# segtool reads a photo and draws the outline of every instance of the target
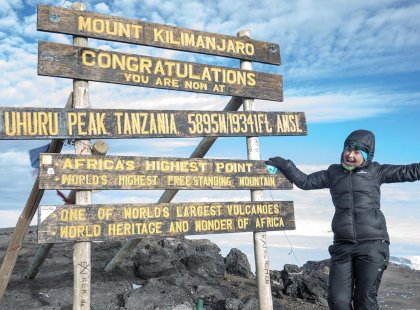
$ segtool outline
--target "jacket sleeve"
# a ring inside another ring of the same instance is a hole
[[[390,164],[381,165],[379,171],[379,178],[381,183],[387,183],[408,182],[412,182],[420,180],[420,163],[414,163],[416,164],[402,165],[388,165]]]
[[[299,188],[305,190],[321,189],[325,188],[329,188],[328,170],[324,170],[312,173],[308,175],[299,170],[291,160],[286,160],[285,165],[282,167],[280,169],[289,180],[293,183]]]

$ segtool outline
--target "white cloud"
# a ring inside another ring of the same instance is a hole
[[[304,88],[300,89],[290,89],[290,94],[284,98],[284,102],[280,105],[276,102],[262,101],[258,99],[257,104],[260,110],[275,111],[304,111],[307,121],[313,123],[319,123],[355,120],[389,114],[406,106],[410,106],[418,104],[418,100],[420,93],[394,93],[376,89],[365,89],[357,91],[353,91],[345,89],[337,89],[333,92],[326,90],[319,93],[311,93],[311,89]]]
[[[106,3],[102,2],[97,4],[94,6],[94,11],[100,13],[104,14],[108,14],[110,13],[110,9],[108,5]]]
[[[29,156],[27,152],[5,151],[7,152],[0,152],[0,165],[6,167],[9,165],[13,164],[15,166],[26,166],[30,164],[29,160]]]

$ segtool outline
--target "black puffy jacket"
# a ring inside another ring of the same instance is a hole
[[[384,183],[415,181],[420,179],[420,164],[400,165],[382,165],[376,162],[372,162],[375,146],[374,134],[365,130],[358,130],[351,133],[343,145],[356,144],[368,150],[369,156],[362,166],[350,172],[346,171],[341,164],[330,165],[328,169],[307,175],[299,170],[290,160],[284,160],[279,167],[286,177],[298,187],[305,190],[329,188],[335,208],[335,213],[332,222],[332,229],[335,241],[342,241],[355,243],[360,241],[382,239],[389,240],[385,218],[380,209],[380,186]]]

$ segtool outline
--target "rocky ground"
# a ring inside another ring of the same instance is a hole
[[[235,248],[225,257],[220,256],[220,249],[206,239],[194,240],[170,238],[166,239],[149,239],[142,240],[130,257],[117,269],[107,273],[103,270],[121,246],[121,242],[92,243],[92,286],[91,309],[194,310],[197,300],[202,298],[205,310],[247,310],[258,309],[256,281],[245,255]],[[35,280],[22,279],[39,246],[36,243],[36,230],[31,228],[28,232],[11,280],[0,305],[0,309],[49,309],[72,309],[73,274],[72,259],[72,244],[68,243],[55,244]],[[284,270],[271,272],[274,309],[300,309],[327,309],[326,300],[328,261],[306,263],[303,270],[293,265],[287,265]],[[420,309],[420,272],[399,268],[392,265],[385,274],[380,292],[379,301],[383,309]],[[10,236],[10,230],[4,229],[0,231],[0,259],[4,256]]]

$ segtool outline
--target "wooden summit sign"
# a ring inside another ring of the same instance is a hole
[[[38,74],[49,76],[121,84],[145,87],[166,89],[251,98],[279,101],[283,101],[283,87],[282,76],[253,71],[188,62],[184,62],[154,57],[108,51],[91,48],[44,42],[40,41],[38,57]]]
[[[260,160],[189,159],[185,158],[138,157],[128,156],[83,156],[63,154],[40,154],[39,188],[44,189],[129,189],[135,190],[140,189],[228,189],[234,190],[241,189],[292,189],[292,184],[280,173],[272,174],[268,173],[264,161]]]
[[[280,64],[280,50],[278,44],[258,41],[247,38],[243,38],[193,30],[177,27],[112,16],[93,13],[39,5],[38,10],[37,30],[69,34],[107,40],[138,44],[214,55],[237,58],[278,65]]]
[[[257,136],[306,135],[307,129],[305,116],[303,112],[229,112],[204,111],[136,110],[96,109],[20,108],[0,107],[0,139],[73,139],[124,138],[189,137],[212,136]]]
[[[289,201],[262,201],[258,202],[189,203],[161,204],[130,204],[41,206],[39,210],[38,227],[38,243],[50,243],[70,241],[104,240],[133,237],[168,236],[231,233],[258,231],[289,230],[295,229],[293,202]]]

